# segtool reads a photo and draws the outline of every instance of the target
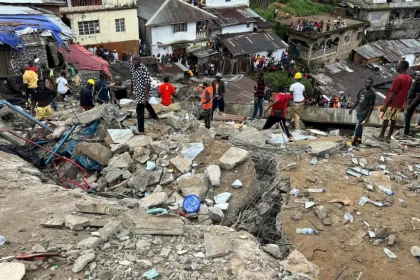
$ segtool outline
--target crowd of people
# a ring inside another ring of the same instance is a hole
[[[348,95],[341,94],[341,96],[332,96],[331,98],[327,98],[327,97],[321,94],[317,94],[314,98],[309,98],[305,100],[305,105],[310,106],[322,107],[337,108],[346,109],[350,108],[352,104],[351,101],[351,97],[352,96]]]
[[[327,32],[331,30],[341,29],[342,28],[347,28],[347,22],[339,16],[331,22],[331,20],[327,20],[325,24],[323,19],[319,21],[315,21],[302,18],[298,19],[296,23],[291,22],[289,28],[300,32],[313,33],[320,33],[324,31],[324,25],[325,27],[325,31]]]

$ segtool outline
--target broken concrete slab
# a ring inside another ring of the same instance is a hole
[[[219,127],[216,128],[216,134],[217,136],[221,136],[222,138],[226,138],[231,136],[231,135],[239,133],[239,131],[233,126],[235,125],[227,124],[222,123]]]
[[[73,215],[69,215],[65,217],[65,226],[69,228],[71,229],[69,230],[80,230],[84,228],[85,227],[90,225],[90,220],[84,217],[77,216]]]
[[[150,155],[151,151],[148,148],[144,147],[138,147],[134,149],[134,153],[133,156],[134,160],[143,164],[148,160],[149,160]]]
[[[109,160],[108,167],[111,168],[126,168],[132,165],[134,161],[131,157],[129,153],[130,152],[126,152],[120,155],[116,155],[112,158]]]
[[[117,168],[107,168],[107,169],[103,169],[102,172],[103,172],[106,170],[107,170],[107,172],[104,177],[106,182],[109,184],[113,183],[115,181],[121,176],[122,176],[123,172],[121,169]]]
[[[94,121],[102,118],[103,119],[107,122],[114,120],[116,115],[118,114],[118,107],[112,104],[106,104],[102,105],[96,106],[95,107],[88,111],[82,112],[77,114],[73,114],[71,118],[66,120],[65,123],[66,125],[87,124],[88,124]]]
[[[206,168],[205,173],[206,177],[208,178],[212,187],[218,187],[220,186],[221,176],[221,170],[219,166],[217,165],[210,165]]]
[[[294,250],[286,259],[286,260],[280,262],[280,264],[284,266],[284,269],[290,272],[297,274],[298,276],[305,277],[311,279],[318,279],[319,277],[319,268],[311,262],[306,259],[304,255],[297,250]]]
[[[80,143],[76,145],[74,150],[76,155],[78,154],[82,154],[96,161],[102,165],[108,165],[109,160],[111,159],[113,154],[112,153],[110,149],[98,143],[97,143],[80,142]]]
[[[118,229],[121,225],[121,221],[111,221],[102,228],[99,231],[99,235],[103,242],[104,241],[108,241],[108,239],[118,231]]]
[[[230,240],[222,236],[212,235],[214,234],[205,233],[204,236],[204,243],[206,251],[206,257],[213,258],[218,257],[222,257],[232,252],[233,251],[232,246],[232,244]]]
[[[171,173],[167,171],[164,171],[160,181],[160,184],[163,185],[168,184],[174,181],[174,175]]]
[[[219,160],[219,164],[220,168],[227,169],[229,170],[232,169],[243,162],[250,158],[250,153],[247,151],[236,147],[232,147],[223,154],[223,155]]]
[[[0,263],[0,279],[7,280],[21,280],[25,276],[26,270],[25,266],[23,263],[13,262],[3,262],[5,263]]]
[[[171,159],[170,158],[170,163],[180,172],[182,173],[186,173],[191,171],[192,160],[184,158],[176,157]]]
[[[330,141],[316,141],[309,143],[309,146],[311,150],[311,154],[315,156],[325,156],[326,154],[330,154],[338,152],[343,146],[343,143],[339,143]]]
[[[78,243],[77,248],[82,249],[95,249],[99,246],[101,242],[101,238],[95,237],[89,237],[82,240]]]
[[[169,208],[169,209],[174,210],[176,210],[182,207],[183,205],[184,197],[177,192],[173,192],[169,197],[167,203],[169,205],[171,204],[173,206],[169,206]]]
[[[204,173],[201,173],[190,176],[182,177],[178,179],[178,182],[179,188],[184,196],[191,195],[197,195],[200,199],[200,201],[203,201],[208,190],[208,181]]]
[[[222,221],[224,217],[224,213],[223,212],[220,208],[216,207],[210,207],[208,208],[209,214],[209,216],[211,220],[218,222]]]
[[[133,137],[125,143],[129,146],[129,150],[134,152],[135,148],[142,147],[147,147],[153,141],[151,137],[149,136],[142,135],[138,135]]]
[[[176,130],[177,130],[181,129],[182,119],[177,116],[173,114],[169,114],[171,115],[168,115],[166,119],[167,119],[167,124],[169,125]]]
[[[65,126],[59,126],[61,127],[57,127],[52,134],[51,138],[56,139],[61,138],[61,137],[67,129]]]
[[[198,223],[201,225],[212,225],[212,221],[210,218],[209,213],[209,209],[207,205],[205,204],[201,204],[199,209],[198,216]]]
[[[203,126],[199,126],[195,132],[194,132],[190,135],[190,139],[193,141],[201,141],[213,138],[211,133],[208,129]]]
[[[131,129],[108,129],[107,131],[110,136],[112,140],[115,144],[120,144],[128,142],[134,135]]]
[[[76,207],[77,211],[85,213],[95,214],[106,215],[118,215],[127,210],[126,208],[120,207],[116,205],[104,204],[89,203],[86,203],[82,204],[76,204]]]
[[[147,171],[143,169],[141,169],[132,175],[128,184],[129,186],[134,188],[138,191],[140,192],[144,192],[145,191],[149,181],[150,175],[151,174]]]
[[[111,144],[110,147],[111,151],[116,154],[120,154],[125,152],[129,150],[129,146],[125,143],[121,143],[123,144]]]
[[[261,247],[263,251],[264,251],[273,257],[279,259],[283,259],[287,253],[288,252],[283,252],[279,246],[275,244],[267,244]]]
[[[94,253],[90,253],[82,255],[81,256],[77,258],[74,264],[74,266],[72,270],[75,273],[77,273],[83,270],[85,266],[93,260],[94,260],[96,256],[95,255]]]
[[[164,192],[156,192],[158,193],[153,193],[144,198],[140,199],[139,204],[140,202],[140,208],[147,209],[153,207],[162,205],[166,203],[168,199],[168,197],[166,193]]]
[[[48,251],[43,247],[43,246],[39,244],[35,244],[32,248],[31,252],[34,253],[44,253]]]
[[[19,146],[24,146],[26,143],[26,141],[16,136],[9,132],[0,132],[0,135],[4,138],[9,141],[13,144]],[[7,124],[0,120],[0,130],[5,129],[10,129]],[[12,131],[14,132],[13,129]]]
[[[177,215],[165,214],[156,216],[154,215],[149,215],[146,211],[142,210],[130,210],[125,213],[122,217],[122,225],[129,230],[135,234],[144,235],[152,235],[156,234],[163,235],[183,235],[184,231],[184,223],[181,217]]]
[[[63,218],[55,218],[51,219],[46,221],[47,222],[41,223],[41,226],[48,228],[62,228],[64,226],[65,222]]]
[[[247,143],[260,147],[264,147],[267,139],[261,132],[257,129],[253,127],[249,127],[239,132],[241,133],[232,134],[229,138],[242,143]]]
[[[159,183],[162,175],[163,169],[164,168],[156,168],[155,170],[151,171],[149,171],[149,179],[147,185],[147,186],[151,186]]]

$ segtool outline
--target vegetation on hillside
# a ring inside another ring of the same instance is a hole
[[[251,8],[256,12],[263,17],[268,20],[274,20],[274,16],[273,12],[276,7],[278,8],[278,16],[288,13],[292,16],[307,16],[326,13],[330,12],[333,6],[334,1],[329,2],[332,4],[315,3],[310,0],[271,0],[267,3],[268,0],[258,1],[260,0],[251,1]]]

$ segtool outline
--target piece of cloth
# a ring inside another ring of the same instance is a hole
[[[382,117],[382,120],[396,120],[401,109],[399,106],[399,108],[395,108],[388,106]]]
[[[93,100],[92,89],[91,89],[87,87],[82,87],[80,93],[80,106],[86,109],[85,107],[89,108],[93,108],[94,106]]]
[[[254,97],[264,97],[265,93],[265,83],[264,79],[260,79],[262,80],[257,81],[257,91],[254,93]]]
[[[420,93],[420,81],[415,81],[412,85],[412,86],[409,93],[407,100],[408,104],[411,104]],[[414,106],[416,106],[416,107],[420,104],[418,104]]]
[[[298,82],[296,82],[290,86],[290,91],[293,92],[293,98],[294,102],[295,102],[299,103],[304,101],[304,94],[305,87],[302,83]]]
[[[271,116],[275,116],[275,111],[277,110],[281,110],[283,111],[280,117],[283,118],[285,118],[289,102],[292,98],[293,97],[289,94],[281,93],[277,93],[274,98],[274,102],[278,100],[278,101],[274,106],[273,104],[272,109],[270,115]]]
[[[213,104],[212,113],[214,113],[214,112],[218,107],[219,111],[220,112],[224,113],[224,100],[223,98],[219,99],[215,98],[213,100]]]
[[[355,131],[355,139],[360,139],[362,138],[363,130],[362,122],[365,120],[366,120],[367,115],[359,115],[358,113],[357,117],[357,121]]]
[[[96,97],[100,103],[102,103],[109,102],[110,98],[109,94],[109,90],[106,86],[110,84],[110,82],[109,81],[101,80],[97,80],[96,82],[95,80],[94,90]]]
[[[415,111],[416,107],[414,107],[410,110],[408,109],[405,116],[405,122],[404,131],[404,135],[409,135],[411,122],[412,117]]]
[[[284,117],[269,116],[267,119],[267,120],[263,127],[263,130],[270,129],[274,124],[279,123],[280,123],[281,127],[280,127],[286,134],[288,138],[292,137],[287,126],[286,125],[286,121]]]
[[[294,106],[294,120],[295,128],[296,130],[300,130],[300,118],[304,103],[295,103]]]
[[[222,97],[223,98],[225,94],[225,85],[223,81],[220,81],[217,85],[217,81],[215,79],[212,83],[214,96],[215,98],[220,97]]]
[[[254,100],[254,108],[252,118],[255,118],[259,110],[259,117],[261,118],[263,113],[264,107],[263,109],[264,97],[256,97],[256,100]]]
[[[128,93],[127,88],[123,85],[124,88],[120,89],[113,89],[113,90],[115,97],[117,100],[126,99],[128,98]]]
[[[137,103],[136,109],[138,126],[138,131],[140,132],[144,132],[144,109],[146,108],[150,115],[153,119],[158,119],[158,117],[156,113],[150,103],[147,102],[146,105],[142,103]]]
[[[388,106],[394,108],[401,108],[403,107],[406,100],[412,83],[412,79],[410,75],[403,73],[404,74],[399,74],[395,80],[394,80],[390,89],[384,102],[386,105],[391,95],[391,91],[392,92],[396,93],[394,98]]]
[[[38,106],[36,109],[36,114],[35,118],[38,120],[48,120],[52,118],[52,109],[51,105],[48,105],[44,107]]]
[[[132,75],[133,89],[132,89],[135,96],[135,102],[139,104],[144,102],[145,100],[149,98],[149,96],[145,96],[149,93],[146,93],[147,86],[150,85],[151,80],[150,79],[150,74],[147,68],[144,64],[140,63],[139,67],[135,67],[132,63],[130,70]]]
[[[356,108],[357,115],[366,116],[367,116],[368,113],[371,107],[375,105],[376,98],[376,94],[373,90],[372,88],[368,90],[364,89],[361,89],[357,95],[357,96],[359,100],[359,104],[357,106],[357,110]]]
[[[26,70],[23,75],[22,78],[23,78],[23,82],[25,85],[26,83],[28,88],[33,89],[37,87],[38,77],[37,73],[31,70]]]
[[[56,79],[57,91],[60,94],[66,94],[69,89],[68,90],[68,86],[67,88],[68,83],[67,79],[63,77],[60,77]]]
[[[202,109],[205,110],[209,110],[213,108],[213,87],[211,86],[209,86],[205,88],[202,93],[201,98]]]
[[[175,92],[175,89],[173,85],[169,83],[164,83],[159,86],[158,91],[160,94],[162,99],[161,104],[165,106],[168,106],[172,104],[172,96]]]

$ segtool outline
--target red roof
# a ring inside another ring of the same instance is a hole
[[[63,55],[66,62],[73,65],[77,70],[82,70],[103,71],[108,77],[112,76],[110,71],[108,62],[101,58],[93,54],[84,47],[78,44],[69,44],[70,51],[65,50],[61,48],[58,48]]]

